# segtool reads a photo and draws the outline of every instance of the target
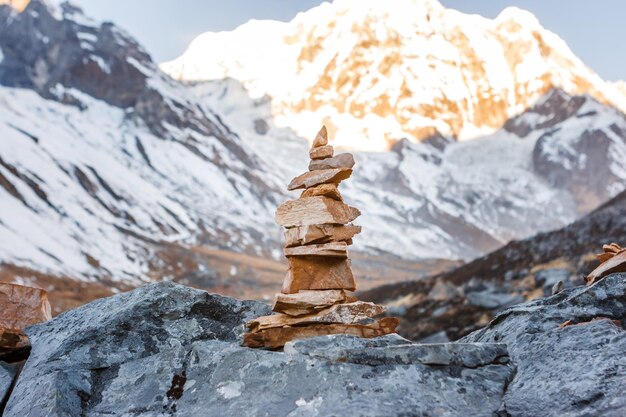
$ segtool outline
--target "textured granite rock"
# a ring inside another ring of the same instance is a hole
[[[3,407],[8,398],[13,382],[18,370],[17,366],[0,361],[0,416],[2,413]]]
[[[239,343],[244,322],[269,312],[269,306],[255,302],[242,302],[171,284],[150,285],[131,292],[95,302],[64,314],[47,323],[29,328],[27,332],[33,344],[33,350],[8,404],[6,416],[116,416],[263,416],[392,415],[491,416],[500,407],[502,393],[513,373],[502,345],[477,344],[417,346],[396,335],[367,340],[346,336],[316,338],[293,343],[285,353],[243,348]]]
[[[242,323],[269,312],[269,307],[259,302],[243,302],[168,283],[150,285],[128,293],[92,303],[26,330],[34,348],[7,405],[5,416],[308,416],[344,415],[349,416],[626,416],[625,336],[626,274],[614,274],[590,286],[564,290],[555,296],[508,308],[486,327],[456,343],[416,344],[395,334],[368,340],[344,335],[319,337],[287,343],[282,353],[241,347]],[[574,324],[564,327],[559,326],[569,319]]]
[[[515,306],[502,312],[485,328],[463,338],[462,342],[494,342],[506,344],[517,371],[504,396],[504,407],[512,416],[626,416],[626,331],[626,274],[614,274],[588,287],[583,286],[564,290],[559,294],[532,302]],[[559,327],[568,320],[572,320],[572,325]]]

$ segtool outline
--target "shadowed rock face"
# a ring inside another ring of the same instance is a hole
[[[626,274],[614,274],[589,287],[576,288],[537,302],[520,305],[504,312],[486,328],[457,343],[415,344],[395,334],[369,340],[342,335],[306,339],[288,343],[282,353],[240,347],[243,322],[270,310],[259,302],[239,301],[168,283],[154,284],[72,310],[47,323],[27,330],[34,349],[9,400],[6,415],[32,416],[49,415],[116,415],[151,416],[372,415],[430,415],[435,409],[440,416],[547,415],[623,415],[626,405],[620,393],[624,388],[623,373],[619,372],[626,341],[622,327],[606,320],[562,328],[558,325],[567,319],[582,322],[600,316],[624,322],[626,318]]]
[[[554,296],[515,306],[502,312],[486,327],[462,339],[461,342],[506,343],[517,372],[505,393],[503,402],[510,415],[545,416],[579,415],[622,416],[626,413],[626,375],[624,371],[624,354],[626,350],[626,274],[612,274],[593,286],[568,289]],[[567,320],[572,320],[572,326],[558,327]],[[558,384],[553,378],[558,374]]]

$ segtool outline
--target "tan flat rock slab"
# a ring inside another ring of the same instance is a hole
[[[323,290],[336,289],[354,291],[356,286],[349,259],[318,257],[309,256],[305,257],[288,257],[289,270],[285,278],[281,292],[285,294],[292,294],[302,290]]]
[[[283,250],[286,257],[303,256],[315,256],[344,258],[348,258],[347,249],[347,244],[344,242],[329,242],[331,243],[318,244],[314,244],[303,246],[287,247]]]
[[[586,279],[587,284],[590,285],[604,277],[610,274],[618,272],[626,272],[626,251],[622,251],[615,254],[602,263],[587,276]]]
[[[351,240],[353,236],[361,232],[361,227],[353,225],[340,225],[323,224],[319,225],[308,225],[286,229],[284,234],[285,238],[285,246],[288,247],[307,245],[315,243],[337,242],[346,241],[346,243]]]
[[[327,145],[328,143],[328,135],[327,130],[325,126],[323,126],[317,134],[312,144],[312,148],[316,148]]]
[[[299,198],[304,198],[318,196],[324,196],[340,201],[344,201],[338,189],[337,184],[331,184],[321,184],[304,190]]]
[[[342,153],[330,158],[311,160],[309,164],[309,170],[312,171],[330,169],[347,168],[351,168],[355,165],[355,161],[353,155],[349,153]]]
[[[288,190],[292,190],[313,187],[320,184],[332,183],[336,184],[350,177],[352,173],[352,169],[348,168],[337,168],[335,169],[325,169],[307,172],[293,179],[288,186]]]
[[[353,299],[342,290],[305,290],[292,294],[284,294],[280,293],[276,295],[272,309],[273,311],[283,313],[292,316],[299,316],[314,313],[335,304],[345,302]]]
[[[47,321],[51,319],[51,310],[46,291],[41,289],[8,283],[0,283],[0,350],[8,349],[8,350],[26,347],[30,344],[27,337],[23,331],[26,327],[39,323]]]
[[[309,152],[310,159],[322,159],[332,157],[334,153],[334,148],[330,145],[326,145],[324,146],[316,147],[311,149]]]
[[[346,334],[366,338],[371,338],[393,333],[400,322],[397,318],[386,317],[379,320],[374,323],[365,325],[361,324],[314,324],[306,326],[270,328],[262,331],[246,333],[244,336],[243,345],[248,347],[259,348],[277,349],[282,347],[291,340],[302,339],[319,336],[337,334]]]
[[[357,301],[356,302],[344,304],[337,304],[312,314],[295,317],[281,313],[259,317],[248,322],[247,326],[250,330],[255,332],[270,328],[319,323],[331,324],[335,323],[340,324],[354,324],[381,314],[386,311],[386,307],[369,302]]]
[[[277,209],[275,217],[276,223],[287,228],[301,226],[320,224],[346,224],[351,222],[361,214],[359,210],[344,203],[324,196],[312,197],[286,201],[280,205]]]

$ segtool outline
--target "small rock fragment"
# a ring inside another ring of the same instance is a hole
[[[326,146],[322,146],[315,148],[311,149],[309,152],[310,159],[316,160],[317,159],[321,159],[328,158],[333,156],[334,150],[332,146],[330,145],[324,145]]]
[[[285,230],[285,246],[289,247],[306,245],[314,243],[324,243],[332,241],[339,242],[344,240],[347,244],[351,240],[353,236],[361,232],[361,227],[353,225],[341,225],[319,224],[296,227]]]
[[[347,246],[346,242],[330,242],[330,243],[306,245],[307,246],[285,247],[284,252],[285,256],[289,257],[302,256],[321,256],[328,257],[347,258]]]
[[[313,149],[328,145],[327,129],[324,125],[320,130],[317,134],[313,142],[312,147]]]
[[[330,158],[311,160],[309,166],[309,170],[311,171],[329,169],[347,168],[351,168],[354,166],[355,162],[353,155],[349,153],[342,153]]]
[[[253,347],[263,347],[271,349],[276,349],[282,347],[288,342],[295,339],[301,339],[319,336],[337,334],[345,334],[352,335],[364,338],[370,338],[393,333],[400,321],[396,318],[385,317],[372,324],[363,325],[359,324],[315,324],[307,326],[272,328],[257,332],[245,333],[243,342],[244,346]]]
[[[304,198],[318,196],[324,196],[340,201],[344,201],[340,193],[339,193],[337,184],[329,184],[321,184],[304,190],[299,198]]]
[[[335,169],[326,169],[307,172],[293,179],[288,186],[288,190],[292,191],[293,190],[303,188],[309,188],[321,184],[331,183],[336,184],[350,177],[352,173],[352,169],[348,168],[337,168]]]
[[[51,319],[51,310],[46,291],[41,289],[35,288],[9,283],[0,283],[0,351],[8,351],[14,349],[18,349],[29,346],[29,342],[27,337],[22,330],[27,327],[39,323],[47,321]]]
[[[309,257],[289,257],[288,260],[290,269],[284,281],[282,291],[283,293],[288,294],[295,293],[302,290],[325,290],[336,289],[354,291],[356,287],[349,260],[341,258]]]
[[[559,280],[553,285],[552,290],[552,295],[555,295],[563,291],[564,287],[564,285],[563,281]]]
[[[341,302],[345,302],[351,298],[342,290],[304,290],[294,294],[284,294],[280,293],[276,295],[272,310],[276,312],[287,314],[291,316],[298,316],[313,313],[337,303]]]
[[[326,197],[319,196],[295,200],[290,200],[281,204],[277,209],[275,219],[278,224],[287,228],[301,226],[327,224],[346,224],[352,222],[361,214],[359,210],[336,200]]]
[[[300,325],[316,323],[336,324],[353,324],[380,315],[386,311],[386,307],[369,302],[357,301],[356,302],[343,304],[336,304],[332,306],[311,314],[295,317],[281,313],[272,315],[259,317],[252,320],[247,323],[247,327],[254,332],[271,328]]]

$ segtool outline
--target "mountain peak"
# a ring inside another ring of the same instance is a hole
[[[514,6],[510,6],[502,10],[495,20],[496,23],[500,23],[504,22],[513,21],[522,26],[526,29],[543,29],[539,21],[534,14],[527,10],[519,8]]]
[[[539,97],[556,87],[573,94],[590,94],[602,102],[626,110],[626,95],[604,81],[578,59],[558,36],[543,28],[531,13],[514,7],[507,8],[494,20],[446,9],[436,0],[399,0],[392,2],[369,0],[335,0],[299,14],[289,23],[267,21],[254,23],[265,27],[262,35],[245,25],[231,32],[206,33],[197,38],[182,56],[171,62],[162,64],[161,68],[175,78],[190,81],[232,78],[243,83],[254,97],[271,96],[273,114],[279,127],[293,127],[303,137],[320,125],[332,120],[336,131],[334,145],[355,149],[381,151],[404,137],[419,142],[437,131],[446,136],[463,140],[494,132],[511,117],[532,106]],[[224,45],[241,45],[241,48],[225,48]]]

